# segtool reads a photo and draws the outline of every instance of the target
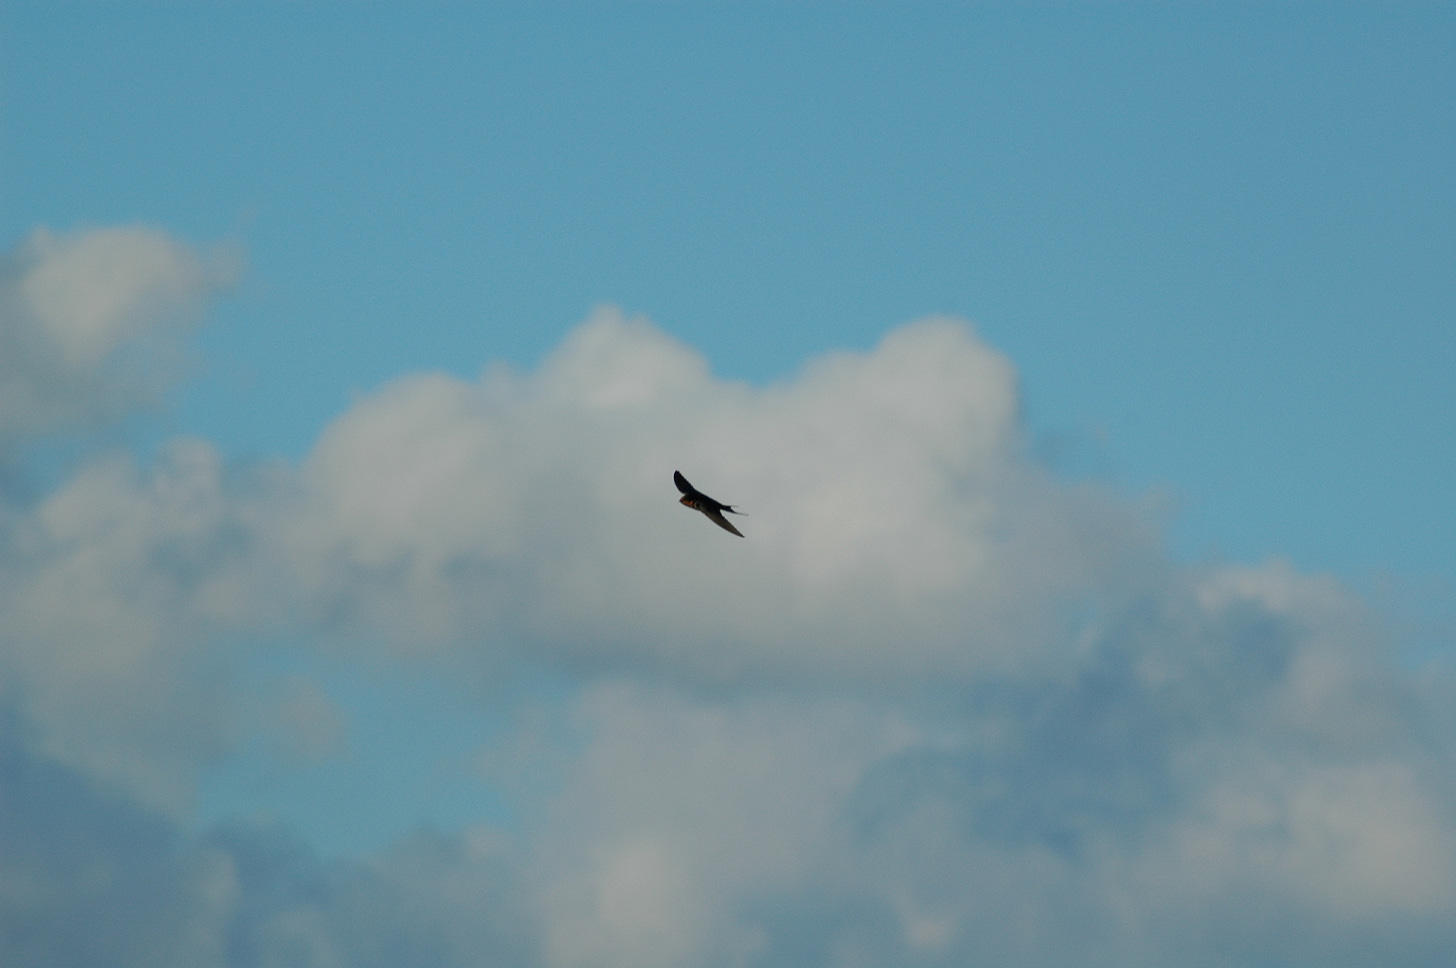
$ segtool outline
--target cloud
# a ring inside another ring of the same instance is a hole
[[[1456,908],[1456,818],[1450,738],[1434,739],[1430,720],[1409,685],[1386,677],[1348,642],[1351,600],[1329,603],[1330,583],[1298,578],[1279,565],[1193,576],[1178,594],[1141,606],[1102,629],[1082,660],[1055,677],[1019,677],[969,688],[948,705],[776,693],[724,701],[629,685],[604,685],[581,699],[588,741],[540,841],[551,846],[539,867],[546,963],[555,966],[639,964],[1207,964],[1426,964],[1454,939],[1449,917]]]
[[[1344,588],[1279,565],[1186,570],[1163,558],[1134,506],[1056,481],[1024,453],[1012,368],[962,323],[934,319],[894,331],[871,353],[831,355],[781,384],[760,389],[713,379],[702,359],[646,323],[601,311],[530,376],[489,370],[477,384],[436,375],[408,377],[359,402],[327,432],[302,472],[308,527],[293,527],[310,597],[345,629],[370,629],[406,652],[440,651],[493,668],[512,655],[623,682],[582,699],[584,749],[538,830],[534,889],[547,965],[810,963],[1200,963],[1226,949],[1251,962],[1270,950],[1292,964],[1401,958],[1389,924],[1405,924],[1412,964],[1446,938],[1453,832],[1449,742],[1434,736],[1409,684],[1382,668],[1379,626]],[[666,481],[675,466],[715,496],[743,505],[748,541],[729,542],[672,506]],[[1308,929],[1276,931],[1273,911]]]
[[[208,444],[183,440],[169,443],[150,469],[114,452],[92,455],[51,493],[23,503],[0,503],[0,607],[4,613],[0,696],[21,710],[36,747],[46,755],[122,786],[148,804],[184,809],[196,767],[224,746],[227,713],[219,683],[208,674],[213,637],[235,620],[252,622],[261,596],[242,590],[249,562],[250,504],[243,472],[226,468]],[[60,234],[39,228],[0,260],[0,473],[26,458],[23,444],[49,434],[91,430],[156,404],[180,373],[187,333],[211,297],[235,277],[237,258],[224,250],[204,255],[151,227],[128,227]]]
[[[870,352],[828,354],[780,383],[760,388],[715,378],[701,356],[643,320],[601,309],[531,374],[490,367],[476,380],[409,374],[352,404],[298,467],[231,463],[204,441],[173,440],[148,461],[96,452],[38,501],[0,505],[0,955],[9,964],[693,966],[1008,965],[1431,965],[1456,943],[1456,759],[1449,680],[1393,663],[1383,626],[1348,588],[1279,563],[1192,568],[1167,559],[1138,504],[1104,489],[1059,481],[1026,452],[1013,367],[963,322],[933,318],[893,330]],[[356,714],[291,666],[246,690],[231,674],[283,640],[385,671],[416,665],[487,683],[481,702],[511,702],[500,681],[525,665],[554,685],[520,709],[516,730],[482,740],[475,768],[511,796],[515,821],[421,834],[363,858],[320,858],[287,831],[232,822],[202,833],[189,826],[190,792],[207,766],[247,742],[294,770],[336,755],[370,756],[344,729]],[[6,261],[4,340],[27,349],[0,364],[0,388],[23,404],[0,430],[6,441],[86,426],[143,403],[166,381],[124,361],[149,340],[179,347],[176,321],[211,290],[206,258],[156,232],[118,230],[30,240]],[[748,512],[741,542],[676,505],[672,470]]]
[[[454,968],[533,964],[528,920],[513,897],[515,878],[498,857],[470,838],[421,834],[368,863],[323,861],[281,830],[237,824],[197,837],[185,835],[172,820],[94,784],[82,774],[25,752],[13,730],[0,735],[0,904],[0,952],[9,968],[39,968],[60,965],[105,965],[114,968],[273,968],[277,966],[354,966],[358,968]]]
[[[297,674],[282,677],[276,686],[278,695],[272,707],[267,710],[267,727],[277,733],[277,741],[289,759],[318,762],[338,754],[347,748],[347,726],[345,713],[311,678]]]
[[[928,675],[962,676],[1044,660],[1065,642],[1068,622],[1122,595],[1152,559],[1151,534],[1135,512],[1099,493],[1057,485],[1024,453],[1012,367],[962,323],[933,319],[892,332],[871,354],[832,354],[785,383],[761,389],[714,379],[700,356],[643,321],[603,309],[529,377],[491,369],[477,384],[439,375],[408,376],[357,404],[327,430],[302,471],[307,504],[289,532],[319,611],[387,635],[410,650],[431,642],[491,659],[513,648],[582,670],[631,666],[704,684],[809,679],[914,681]],[[701,523],[674,506],[673,469],[748,512],[741,548],[704,539]]]
[[[224,858],[204,850],[187,849],[172,824],[127,799],[101,789],[82,774],[26,750],[10,709],[0,732],[0,887],[0,952],[9,966],[102,965],[210,966],[227,964],[225,937],[220,929],[235,895],[235,880]]]
[[[204,256],[150,227],[104,228],[61,235],[40,227],[0,261],[0,454],[19,439],[57,430],[86,429],[116,420],[139,407],[152,407],[178,376],[185,356],[181,337],[198,317],[207,297],[228,284],[237,272],[237,258],[224,250]]]
[[[61,489],[10,521],[0,562],[0,607],[4,611],[5,648],[0,653],[0,668],[40,750],[51,757],[127,788],[144,803],[177,811],[188,807],[196,768],[227,748],[231,716],[219,670],[230,632],[268,628],[281,583],[269,574],[269,554],[259,546],[271,488],[267,474],[226,468],[214,450],[202,442],[181,440],[164,447],[151,467],[143,469],[127,456],[105,455],[88,462]]]
[[[576,707],[577,726],[588,743],[568,774],[572,780],[533,835],[541,846],[533,864],[535,895],[543,925],[545,963],[552,966],[729,964],[763,955],[765,931],[740,909],[776,895],[796,894],[831,871],[845,834],[844,803],[868,764],[911,743],[918,733],[893,714],[835,697],[809,703],[779,694],[723,703],[698,703],[672,691],[616,682],[590,689]]]

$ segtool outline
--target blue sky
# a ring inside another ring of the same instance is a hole
[[[1453,288],[1451,12],[1439,6],[1297,5],[866,5],[851,12],[804,5],[350,5],[15,5],[7,12],[4,231],[13,240],[36,225],[157,223],[202,245],[230,239],[245,248],[251,270],[199,339],[204,378],[185,385],[170,419],[236,453],[300,455],[353,391],[372,388],[406,368],[472,374],[495,358],[531,366],[598,302],[642,313],[706,353],[718,374],[764,383],[828,348],[868,348],[888,327],[935,311],[965,315],[1018,364],[1032,426],[1075,466],[1111,476],[1133,491],[1164,485],[1179,502],[1171,532],[1181,553],[1253,560],[1276,554],[1360,580],[1374,570],[1451,577],[1456,454],[1452,441]]]
[[[1435,964],[1456,917],[1456,750],[1449,713],[1456,604],[1456,65],[1456,9],[1434,4],[20,3],[0,9],[0,527],[4,654],[0,663],[0,805],[35,834],[0,836],[0,879],[34,886],[0,940],[4,963],[609,965],[1054,964]],[[748,511],[743,547],[674,504],[672,469]],[[79,922],[99,923],[103,960],[66,940]],[[84,887],[88,861],[116,872],[114,892]]]

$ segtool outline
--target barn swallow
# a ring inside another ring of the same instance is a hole
[[[723,516],[722,511],[739,514],[733,507],[722,503],[696,490],[679,471],[674,471],[674,482],[683,495],[680,499],[680,503],[702,513],[719,526],[740,537],[744,536]]]

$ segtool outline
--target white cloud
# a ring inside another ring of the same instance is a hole
[[[153,228],[135,227],[89,230],[66,235],[39,228],[0,262],[0,451],[18,437],[64,429],[83,429],[124,416],[135,408],[154,406],[178,375],[185,356],[180,338],[197,316],[206,297],[228,283],[237,271],[236,258],[224,252],[203,256]]]
[[[219,672],[227,631],[266,625],[277,597],[257,540],[267,482],[227,470],[211,447],[196,441],[178,441],[165,448],[148,471],[121,456],[100,457],[82,468],[71,481],[7,528],[0,572],[6,646],[0,653],[0,666],[42,752],[122,786],[147,803],[179,811],[188,805],[196,767],[226,747],[231,721]]]
[[[1271,764],[1256,761],[1204,789],[1196,814],[1176,829],[1173,857],[1215,884],[1242,883],[1301,907],[1344,918],[1376,919],[1394,912],[1406,916],[1451,912],[1456,906],[1456,840],[1447,817],[1410,764],[1399,761],[1347,762],[1324,766],[1309,763]]]
[[[831,871],[846,830],[843,802],[858,783],[867,764],[910,743],[918,734],[892,713],[840,699],[767,696],[725,704],[695,702],[674,691],[611,683],[590,690],[579,703],[577,725],[587,744],[569,774],[570,782],[543,819],[528,828],[537,847],[531,870],[544,931],[546,964],[563,968],[628,965],[733,964],[736,956],[750,960],[765,944],[762,929],[737,914],[740,905],[778,894],[794,894]]]
[[[1075,610],[1119,595],[1150,558],[1150,543],[1136,516],[1101,495],[1059,487],[1023,455],[1010,365],[961,323],[934,319],[893,332],[873,353],[831,355],[784,384],[758,389],[713,379],[697,355],[647,324],[604,309],[591,319],[531,377],[489,370],[478,385],[439,375],[407,377],[357,404],[328,430],[303,469],[308,505],[288,529],[322,610],[387,632],[410,649],[429,639],[490,654],[514,646],[577,668],[640,666],[707,683],[803,678],[914,680],[932,674],[959,676],[1042,661]],[[729,541],[675,505],[672,470],[746,511],[747,541]]]
[[[1299,580],[1277,565],[1263,579],[1319,606],[1275,616],[1253,594],[1201,605],[1201,579],[1134,620],[1109,626],[1094,647],[1059,677],[1016,677],[958,691],[950,704],[793,692],[718,697],[624,686],[603,687],[582,697],[585,747],[537,835],[545,854],[534,859],[548,965],[965,963],[1150,965],[1278,962],[1293,965],[1423,964],[1453,936],[1456,829],[1450,738],[1435,739],[1412,689],[1370,690],[1371,665],[1325,635],[1327,582]],[[1343,663],[1320,710],[1307,708],[1306,668]],[[1346,720],[1352,713],[1374,732],[1352,743]],[[1238,576],[1250,592],[1267,590],[1251,568]],[[1347,599],[1334,616],[1357,610]]]

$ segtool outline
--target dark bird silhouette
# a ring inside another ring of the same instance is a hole
[[[742,538],[743,534],[723,516],[723,511],[739,514],[732,506],[724,504],[695,489],[679,471],[674,471],[674,482],[683,495],[680,499],[680,503],[702,513],[720,527]]]

